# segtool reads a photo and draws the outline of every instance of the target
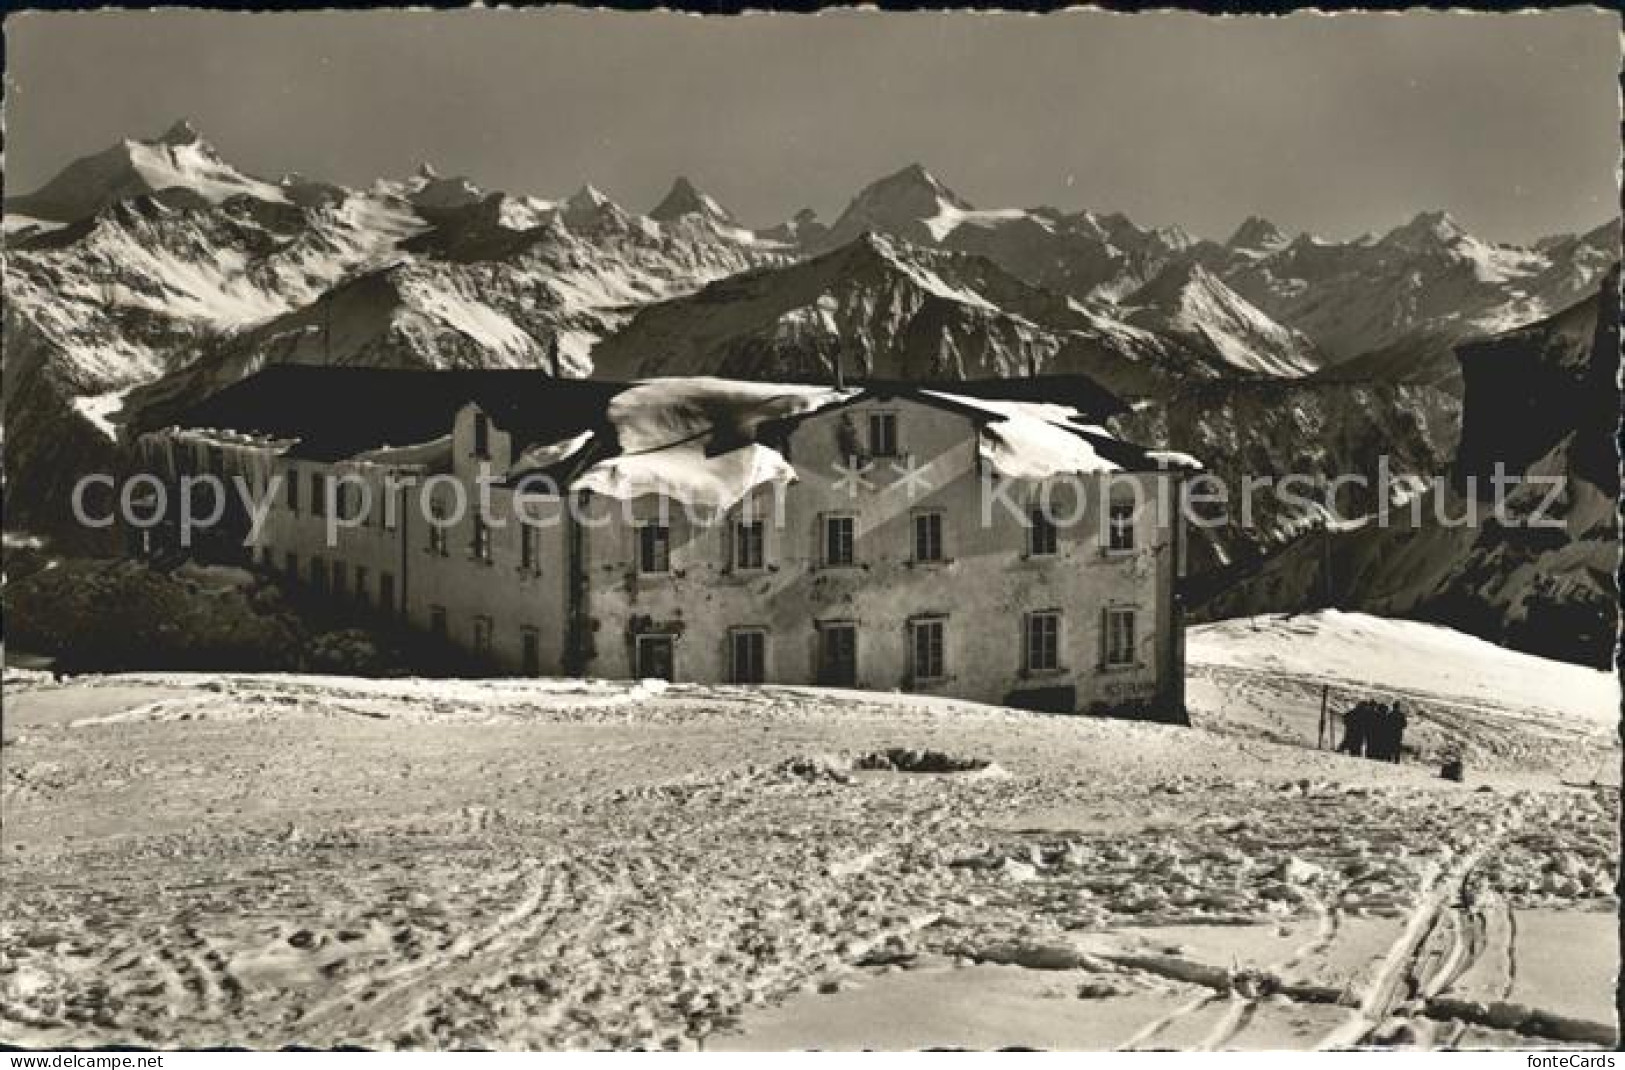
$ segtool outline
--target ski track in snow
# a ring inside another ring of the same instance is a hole
[[[1554,992],[1538,1007],[1516,983],[1519,909],[1553,911],[1611,934],[1617,788],[1576,789],[1523,772],[1452,785],[1413,765],[1394,766],[1206,731],[1029,714],[895,695],[579,681],[399,681],[171,674],[50,681],[8,672],[3,796],[8,909],[0,921],[0,1041],[28,1045],[92,1044],[535,1048],[694,1047],[748,1042],[762,1014],[815,1011],[831,992],[945,975],[982,962],[1040,972],[1078,993],[1056,1012],[1122,1024],[1110,1047],[1430,1046],[1473,1042],[1602,1044],[1607,1028]],[[989,762],[977,772],[917,773],[866,769],[856,758],[897,746]],[[1494,734],[1544,732],[1545,722],[1508,715],[1486,726]],[[1579,733],[1541,747],[1595,748]],[[95,716],[73,717],[75,696],[94,702]],[[974,1032],[942,1043],[978,1046]]]

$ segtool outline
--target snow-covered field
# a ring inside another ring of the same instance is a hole
[[[1383,647],[1406,639],[1362,618],[1326,616],[1215,625],[1191,633],[1193,729],[1029,714],[902,695],[565,681],[389,682],[305,677],[144,675],[68,682],[8,672],[4,732],[4,911],[0,913],[0,1041],[25,1045],[361,1045],[383,1047],[1305,1047],[1370,1044],[1503,1046],[1612,1041],[1617,787],[1591,782],[1619,766],[1609,726],[1494,685],[1505,652],[1447,644],[1449,657],[1479,659],[1476,673],[1414,677],[1417,652]],[[1313,750],[1317,670],[1350,696],[1381,686],[1415,697],[1417,740],[1445,731],[1470,753],[1466,784],[1443,782],[1420,759],[1394,766]],[[1518,670],[1547,669],[1563,702],[1575,701],[1563,668],[1523,659]],[[1333,657],[1359,636],[1371,656]]]

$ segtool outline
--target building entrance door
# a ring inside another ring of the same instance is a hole
[[[823,685],[837,687],[855,687],[857,680],[857,625],[850,623],[827,623],[819,627],[819,665],[818,682]]]
[[[655,678],[674,681],[674,645],[672,635],[646,634],[636,636],[636,674],[641,679]]]

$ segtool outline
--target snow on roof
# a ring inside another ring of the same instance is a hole
[[[560,441],[530,447],[522,451],[510,467],[517,473],[549,468],[578,454],[594,440],[594,431],[586,430]]]
[[[795,481],[796,471],[782,455],[771,448],[753,443],[710,458],[701,446],[690,442],[642,454],[624,455],[596,463],[574,482],[575,487],[623,500],[654,494],[695,507],[725,510],[732,507],[760,485]]]
[[[977,410],[995,418],[981,427],[979,454],[995,473],[1006,478],[1040,480],[1064,474],[1084,474],[1123,471],[1123,466],[1100,455],[1092,436],[1109,437],[1101,427],[1082,423],[1083,415],[1074,407],[1048,403],[985,399],[926,389],[923,394]]]
[[[206,427],[174,427],[169,431],[177,441],[200,445],[223,447],[242,447],[268,450],[279,453],[288,449],[296,443],[297,439],[241,432],[235,430]]]
[[[575,482],[576,487],[620,499],[656,494],[694,506],[729,509],[760,485],[796,480],[795,470],[780,452],[753,440],[762,424],[805,414],[855,395],[853,391],[817,386],[770,384],[699,377],[640,381],[610,401],[608,415],[619,440],[621,453],[592,465]]]
[[[420,466],[427,468],[442,468],[450,465],[453,449],[452,435],[448,433],[423,442],[397,446],[385,445],[360,453],[349,459],[355,463],[397,467]]]
[[[1190,454],[1178,451],[1168,450],[1147,450],[1146,457],[1160,467],[1173,468],[1186,468],[1200,471],[1205,469],[1205,465],[1201,461]]]
[[[557,379],[529,371],[429,372],[316,368],[273,365],[188,411],[182,427],[219,428],[292,443],[291,457],[328,461],[441,466],[450,461],[449,429],[459,408],[476,402],[512,440],[517,455],[507,474],[512,485],[531,473],[546,472],[560,483],[621,499],[660,494],[699,507],[729,508],[762,484],[795,481],[797,473],[764,429],[867,396],[905,397],[971,415],[978,427],[980,456],[1000,476],[1028,479],[1128,470],[1146,471],[1191,459],[1175,454],[1152,455],[1113,436],[1084,416],[1111,401],[1069,380],[970,381],[939,390],[912,383],[873,382],[850,388],[684,377],[645,380],[629,384]],[[1046,397],[1077,399],[1077,405],[1046,401]],[[385,406],[359,404],[382,397],[391,401]]]

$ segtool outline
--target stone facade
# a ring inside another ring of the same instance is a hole
[[[414,452],[315,461],[275,443],[237,445],[222,460],[174,429],[148,436],[146,455],[170,477],[201,464],[281,482],[260,529],[244,554],[290,581],[438,634],[499,672],[620,678],[665,674],[678,681],[813,684],[906,691],[1063,711],[1113,711],[1182,720],[1183,646],[1177,591],[1180,562],[1179,472],[1156,466],[1048,480],[1007,480],[991,474],[981,451],[985,418],[917,392],[867,392],[785,423],[775,444],[797,473],[795,481],[762,483],[729,509],[698,508],[654,494],[621,500],[559,484],[540,494],[511,485],[522,443],[476,402],[463,405],[445,437]],[[1034,526],[1033,509],[1042,504],[1052,519]],[[488,510],[477,508],[484,482]]]

